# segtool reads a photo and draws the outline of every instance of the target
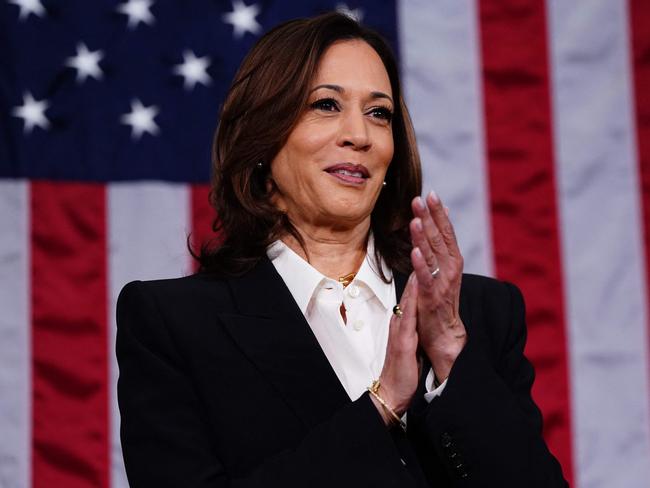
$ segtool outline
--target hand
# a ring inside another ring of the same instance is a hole
[[[459,302],[463,263],[463,259],[458,246],[453,227],[448,217],[448,213],[435,193],[431,192],[425,199],[417,197],[412,201],[412,207],[415,217],[410,224],[411,239],[414,247],[411,253],[411,259],[418,282],[418,321],[417,330],[420,345],[430,360],[437,379],[442,382],[447,378],[456,358],[466,343],[466,331],[459,314]],[[433,273],[436,269],[440,270],[434,277]]]
[[[378,393],[387,404],[400,416],[406,411],[416,390],[419,378],[419,366],[416,353],[418,342],[418,336],[416,331],[417,313],[417,281],[412,273],[403,292],[399,306],[402,311],[402,316],[393,315],[390,320],[388,341],[385,362],[379,380],[381,385]],[[370,396],[387,424],[395,423],[394,419],[372,395]]]

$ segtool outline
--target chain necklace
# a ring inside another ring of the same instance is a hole
[[[346,275],[342,276],[338,278],[338,281],[343,284],[344,288],[353,280],[356,275],[356,272],[353,272]]]

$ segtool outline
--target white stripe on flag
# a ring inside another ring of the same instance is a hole
[[[118,374],[114,351],[115,343],[115,305],[121,288],[128,282],[134,280],[146,280],[176,277],[191,273],[191,265],[186,248],[185,238],[191,230],[189,187],[185,184],[149,183],[113,183],[108,186],[109,260],[110,313],[109,322],[111,329],[109,344],[111,348],[110,353],[111,430],[112,435],[111,462],[111,488],[128,488],[119,441],[119,413],[115,394]]]
[[[29,258],[30,250],[29,211],[29,186],[25,181],[0,181],[0,268],[0,486],[8,488],[30,488],[31,482],[31,355],[30,278]]]
[[[625,1],[568,2],[564,0],[548,0],[557,169],[564,266],[568,299],[568,332],[572,374],[574,443],[577,485],[581,488],[608,486],[622,488],[646,486],[650,477],[650,433],[648,417],[648,355],[647,318],[638,175],[632,123],[634,109],[631,95],[629,37]]]
[[[408,104],[416,131],[423,167],[423,188],[425,193],[434,188],[450,208],[452,218],[465,260],[465,271],[492,276],[494,267],[493,260],[484,142],[481,82],[480,73],[480,44],[478,32],[476,6],[473,0],[403,0],[398,2],[400,45],[403,77]]]

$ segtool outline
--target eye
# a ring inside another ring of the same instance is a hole
[[[373,107],[368,113],[374,117],[385,121],[389,123],[391,122],[393,115],[392,110],[387,107],[378,106],[380,107]]]
[[[339,109],[338,103],[332,98],[323,98],[313,102],[310,106],[312,109],[321,110],[329,112],[338,111]]]

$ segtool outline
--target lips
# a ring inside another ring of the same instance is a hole
[[[365,166],[359,164],[345,163],[341,163],[329,167],[324,170],[329,173],[337,176],[344,177],[353,178],[357,180],[365,180],[370,176],[368,171]]]

